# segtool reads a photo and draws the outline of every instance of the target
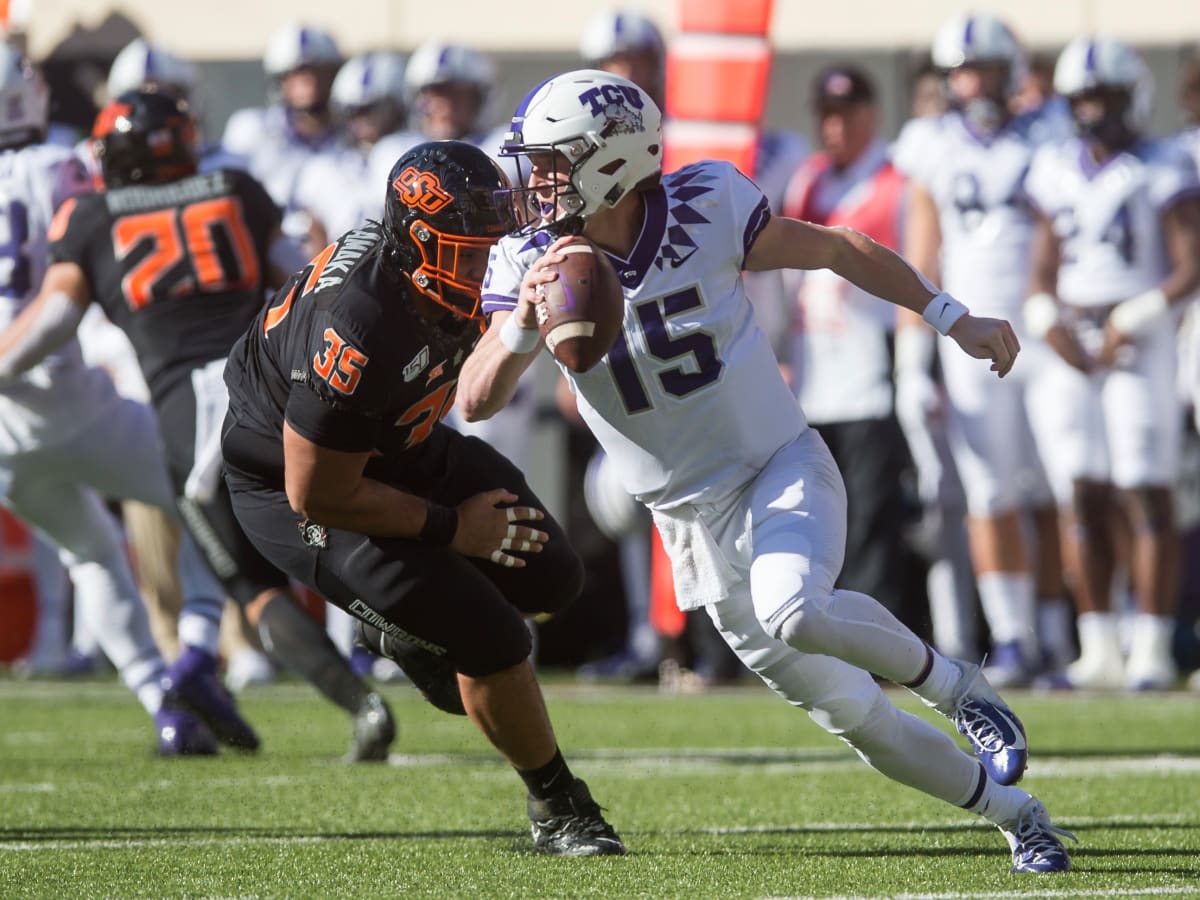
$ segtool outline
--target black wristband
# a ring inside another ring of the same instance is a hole
[[[452,542],[458,528],[458,514],[455,508],[438,504],[426,499],[426,519],[418,535],[420,540],[435,544],[448,545]]]

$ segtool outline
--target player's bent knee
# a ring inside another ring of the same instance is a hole
[[[789,610],[785,612],[777,631],[778,638],[801,652],[818,654],[827,652],[828,624],[828,609],[832,599],[829,595],[818,597],[799,597],[794,599]]]
[[[814,701],[809,712],[810,718],[824,730],[842,737],[856,747],[860,740],[876,734],[887,726],[887,714],[895,711],[876,683],[868,677],[858,683],[843,685],[847,689],[834,692],[827,696]]]

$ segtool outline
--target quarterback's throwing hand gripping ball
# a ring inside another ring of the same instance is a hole
[[[566,259],[556,267],[558,278],[545,285],[545,300],[537,305],[538,326],[547,347],[559,362],[572,371],[582,373],[592,368],[607,354],[621,329],[624,312],[623,291],[617,275],[604,254],[583,238],[559,249]]]

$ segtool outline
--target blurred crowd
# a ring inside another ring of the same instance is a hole
[[[808,419],[830,445],[846,483],[850,511],[846,560],[838,586],[872,595],[946,655],[984,662],[992,684],[1063,689],[1168,690],[1200,662],[1200,408],[1200,320],[1186,298],[1164,297],[1160,288],[1196,272],[1200,224],[1190,206],[1200,191],[1200,58],[1182,65],[1177,83],[1156,86],[1176,98],[1187,127],[1175,136],[1144,133],[1154,84],[1134,51],[1117,41],[1073,42],[1058,57],[1029,55],[1002,21],[989,16],[955,16],[933,36],[928,64],[911,74],[911,118],[893,143],[881,133],[878,85],[852,59],[831,65],[795,95],[812,117],[815,147],[801,134],[764,130],[752,175],[778,213],[857,230],[902,253],[925,278],[961,298],[974,312],[1012,320],[1023,346],[1016,371],[1001,383],[959,354],[939,354],[931,329],[826,271],[745,276],[756,313]],[[382,218],[386,175],[398,157],[422,140],[458,139],[476,144],[517,177],[498,152],[510,111],[498,109],[495,61],[476,48],[443,42],[345,57],[331,32],[297,23],[273,33],[261,58],[269,86],[262,106],[240,110],[203,143],[201,168],[239,167],[257,178],[283,212],[283,230],[311,255],[365,219]],[[538,465],[531,437],[544,427],[560,430],[566,500],[559,516],[588,567],[588,584],[576,607],[534,628],[542,665],[575,668],[581,679],[648,682],[685,692],[736,678],[741,668],[703,615],[681,614],[647,513],[627,495],[575,412],[572,398],[543,359],[508,408],[483,424],[454,423],[486,440],[528,472]],[[79,674],[104,664],[100,648],[72,610],[72,582],[55,546],[37,538],[31,558],[39,610],[35,639],[15,667],[30,674]],[[177,528],[157,509],[126,501],[119,511],[162,654],[174,658],[180,591],[175,566]],[[669,49],[656,22],[615,9],[595,16],[580,38],[580,62],[628,77],[662,105]],[[101,101],[145,88],[187,100],[197,87],[196,69],[165,45],[139,38],[116,55]],[[122,395],[146,402],[147,391],[125,336],[93,311],[80,337],[86,360],[109,371]],[[273,678],[277,663],[229,603],[221,636],[226,681],[235,691]],[[399,669],[354,644],[350,616],[312,597],[310,607],[360,674],[400,678]],[[1093,161],[1095,182],[1069,189],[1076,172],[1063,157],[1089,138],[1140,161],[1118,185],[1102,185],[1105,160]],[[1133,279],[1114,296],[1092,283],[1109,279],[1105,253],[1121,255]],[[50,122],[47,141],[72,145],[95,172],[88,139]],[[1120,192],[1138,178],[1155,182],[1145,197]]]

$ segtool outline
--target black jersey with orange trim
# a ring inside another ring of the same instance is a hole
[[[63,206],[51,230],[50,262],[71,262],[81,266],[92,294],[112,322],[127,332],[155,400],[165,395],[194,368],[226,356],[264,304],[269,243],[280,225],[281,213],[260,184],[247,173],[236,170],[216,170],[161,184],[127,186],[81,197]]]
[[[345,452],[373,452],[393,458],[424,441],[452,407],[461,364],[481,335],[478,324],[449,316],[440,325],[424,321],[407,298],[405,285],[381,266],[382,235],[376,222],[345,233],[284,285],[233,349],[225,373],[232,422],[265,438],[248,454],[260,458],[227,460],[242,472],[274,477],[282,469],[282,422],[319,446]]]

